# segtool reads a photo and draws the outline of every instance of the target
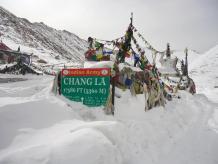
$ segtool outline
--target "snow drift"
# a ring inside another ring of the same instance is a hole
[[[50,77],[44,77],[26,76],[29,80],[15,83],[4,83],[0,84],[0,88],[1,92],[0,97],[0,132],[1,136],[0,149],[0,163],[5,164],[31,163],[36,164],[74,163],[81,164],[85,163],[102,164],[109,164],[113,163],[120,164],[126,163],[130,164],[153,163],[181,163],[187,160],[191,163],[198,161],[202,163],[214,163],[217,159],[215,154],[218,150],[217,134],[213,131],[214,127],[207,123],[216,105],[212,103],[203,95],[199,95],[193,96],[181,91],[181,99],[175,99],[167,104],[165,108],[156,108],[148,112],[144,112],[144,96],[140,95],[134,98],[131,95],[128,91],[124,92],[119,90],[121,98],[116,100],[116,109],[114,117],[105,115],[101,107],[91,109],[78,103],[71,102],[62,97],[55,97],[50,93],[51,85],[53,79]],[[178,155],[185,146],[187,149],[184,153],[178,162]],[[202,140],[201,135],[208,142],[199,144]],[[201,149],[207,144],[208,148]],[[173,155],[168,157],[169,152]],[[189,156],[189,154],[194,154],[194,156]],[[193,149],[193,142],[195,144]]]

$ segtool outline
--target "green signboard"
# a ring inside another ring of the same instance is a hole
[[[110,69],[108,68],[84,68],[82,69],[63,69],[62,71],[61,86],[61,91],[62,95],[73,101],[81,102],[85,105],[92,107],[100,106],[102,105],[106,105],[108,98],[110,90]]]

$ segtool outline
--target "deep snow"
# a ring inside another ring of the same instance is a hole
[[[102,107],[90,109],[78,103],[71,102],[60,96],[56,97],[50,92],[53,79],[51,76],[36,76],[29,75],[20,77],[28,78],[27,81],[0,84],[0,132],[1,136],[0,149],[0,164],[18,164],[23,163],[40,164],[73,163],[82,164],[86,163],[95,164],[137,164],[152,163],[156,164],[173,163],[177,164],[181,163],[216,164],[218,160],[216,155],[218,151],[217,129],[216,118],[212,118],[214,109],[217,108],[217,104],[210,102],[205,96],[200,94],[193,96],[184,92],[180,92],[182,99],[175,99],[171,102],[168,102],[165,108],[156,108],[144,113],[144,96],[131,97],[129,91],[125,92],[118,90],[122,97],[116,100],[116,107],[115,116],[109,116],[104,114]],[[1,78],[10,77],[13,75],[1,75]]]

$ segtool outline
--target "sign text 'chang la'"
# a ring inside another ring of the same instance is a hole
[[[78,86],[85,85],[92,85],[99,86],[103,85],[105,86],[106,84],[104,76],[103,78],[95,77],[97,78],[88,77],[90,78],[86,77],[81,77],[75,78],[67,77],[69,78],[64,78],[64,82],[63,80],[64,85],[80,85]]]

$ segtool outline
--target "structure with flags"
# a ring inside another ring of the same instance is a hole
[[[32,55],[27,53],[21,52],[20,53],[20,48],[19,46],[17,51],[15,51],[11,49],[5,44],[1,41],[0,44],[0,63],[2,64],[1,66],[0,73],[4,73],[21,74],[31,73],[36,74],[42,74],[42,72],[38,70],[37,70],[31,66],[31,59]]]
[[[115,88],[119,88],[123,90],[130,90],[132,96],[137,96],[137,94],[145,94],[145,111],[157,106],[165,106],[167,100],[171,101],[173,97],[180,98],[177,92],[180,89],[184,89],[189,90],[193,95],[195,92],[195,88],[193,80],[188,76],[187,57],[187,52],[185,63],[181,64],[182,69],[178,69],[177,66],[178,59],[172,56],[169,43],[167,47],[166,51],[158,51],[143,37],[133,25],[133,15],[131,15],[130,22],[124,36],[110,41],[108,40],[103,40],[92,37],[88,37],[88,49],[85,53],[85,59],[84,68],[81,68],[81,71],[85,71],[88,68],[92,69],[95,68],[109,68],[110,70],[111,85],[108,98],[104,105],[107,113],[114,113],[115,99],[116,93]],[[63,87],[61,85],[65,76],[62,71],[56,79],[57,88],[63,91]],[[160,63],[161,67],[157,68],[156,57],[160,56]],[[150,50],[152,56],[152,60],[148,61],[147,55]],[[137,39],[137,38],[142,40],[144,46],[142,47]],[[78,100],[84,103],[84,96]],[[67,70],[69,72],[76,70]],[[74,89],[70,88],[69,90],[76,90]],[[74,77],[72,79],[81,77]],[[81,91],[86,89],[84,87]]]
[[[155,106],[160,105],[164,106],[166,102],[165,100],[170,100],[174,97],[178,98],[177,93],[178,89],[188,89],[193,95],[195,92],[195,88],[193,80],[188,76],[187,63],[187,53],[186,56],[185,63],[180,62],[182,69],[177,68],[178,58],[172,56],[169,43],[167,47],[166,51],[159,51],[154,48],[138,31],[133,25],[132,21],[133,17],[131,15],[131,21],[124,36],[117,39],[111,41],[103,40],[98,39],[90,37],[88,39],[89,47],[85,55],[86,60],[85,67],[111,67],[112,71],[112,78],[115,82],[116,87],[127,89],[129,89],[133,95],[140,94],[145,94],[146,103],[145,110],[150,109]],[[152,54],[152,61],[149,61],[146,56],[146,54],[149,50]],[[158,54],[160,59],[159,62],[161,67],[157,68],[156,63],[156,57]],[[139,38],[145,44],[142,49],[137,38]],[[111,61],[112,63],[107,62],[105,61]]]

